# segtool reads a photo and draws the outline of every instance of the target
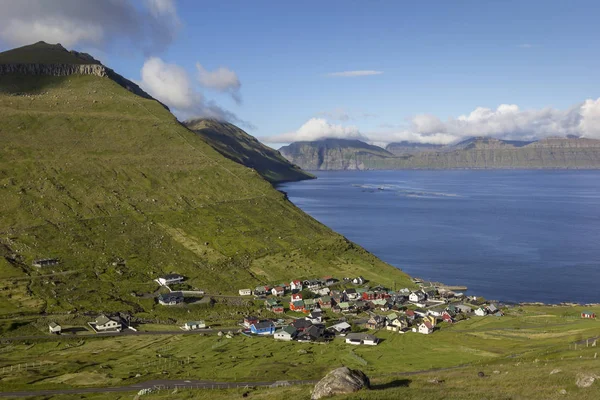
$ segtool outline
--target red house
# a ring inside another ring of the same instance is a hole
[[[280,314],[284,313],[284,307],[282,306],[275,306],[271,308],[271,310],[273,313]]]
[[[295,293],[291,295],[291,302],[300,301],[302,300],[302,294],[300,293]]]
[[[302,300],[298,300],[298,301],[291,302],[289,307],[291,311],[302,312],[307,312],[303,301]]]
[[[581,318],[590,319],[594,319],[596,318],[596,314],[594,312],[590,311],[582,311],[581,314]]]
[[[445,310],[442,314],[442,320],[449,323],[453,323],[454,321],[451,315],[446,311]]]
[[[376,298],[376,294],[375,293],[371,291],[367,291],[362,294],[362,299],[366,301],[373,300],[377,299]]]
[[[251,325],[259,322],[258,318],[257,318],[253,316],[248,316],[244,318],[244,322],[243,323],[246,328],[249,328]]]

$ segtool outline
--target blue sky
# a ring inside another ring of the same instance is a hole
[[[203,114],[228,119],[273,146],[298,139],[312,139],[325,136],[354,137],[378,143],[402,139],[443,143],[466,136],[481,135],[527,139],[555,135],[575,134],[600,138],[600,128],[593,128],[600,119],[600,62],[597,17],[600,13],[598,1],[437,1],[425,2],[391,1],[238,1],[204,2],[188,0],[131,0],[131,11],[140,25],[164,29],[159,37],[146,40],[162,43],[142,49],[135,44],[151,32],[131,32],[128,27],[100,25],[101,36],[77,38],[76,32],[67,37],[72,47],[88,51],[125,76],[139,82],[156,97],[166,102],[181,119]],[[82,2],[55,0],[58,15],[86,26],[95,23]],[[0,29],[0,45],[5,48],[35,40],[30,31],[16,39]],[[30,24],[23,10],[8,10],[1,19],[25,25]],[[56,41],[56,30],[37,29],[39,40]],[[374,71],[378,74],[358,76],[330,76],[343,71]],[[115,5],[119,1],[105,0],[105,11],[125,13]],[[75,4],[82,10],[76,15],[63,10]],[[199,81],[197,62],[205,72],[204,81]],[[4,10],[13,6],[9,0],[0,0]],[[45,16],[30,12],[39,25]],[[174,75],[173,81],[152,77]]]

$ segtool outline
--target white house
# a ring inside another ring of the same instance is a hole
[[[60,334],[62,330],[62,327],[58,324],[54,322],[50,322],[49,327],[49,333],[56,334]]]
[[[484,310],[486,309],[479,307],[481,308],[476,309],[475,311],[475,315],[479,316],[483,316],[487,315],[487,310]]]
[[[355,278],[351,281],[355,284],[361,285],[365,283],[364,277],[360,276]]]
[[[301,281],[297,280],[293,280],[295,281],[290,282],[290,290],[295,291],[300,291],[303,289],[303,285]]]
[[[206,328],[206,325],[204,321],[190,321],[192,322],[187,322],[183,325],[182,329],[189,331],[192,330],[202,329]]]
[[[433,331],[433,327],[431,323],[427,321],[422,323],[418,325],[418,332],[422,334],[431,334]]]
[[[345,340],[347,344],[358,345],[376,345],[379,343],[379,339],[373,335],[362,333],[351,333],[347,335]]]
[[[292,326],[287,326],[277,331],[276,331],[274,335],[274,338],[278,340],[289,341],[293,340],[294,338],[297,334],[297,329]]]
[[[314,324],[317,324],[322,322],[322,312],[320,311],[313,311],[305,318],[310,321]]]
[[[252,290],[250,289],[240,289],[239,291],[239,295],[242,296],[247,296],[252,295]]]
[[[284,293],[285,292],[284,288],[280,286],[275,286],[277,287],[272,288],[271,293],[275,296],[282,296]]]
[[[426,298],[426,297],[425,293],[419,290],[420,291],[415,291],[410,293],[409,297],[409,301],[417,303],[420,302],[424,301]]]
[[[317,295],[320,296],[324,296],[329,294],[330,293],[330,289],[326,287],[324,288],[312,289],[311,291]]]
[[[158,281],[160,285],[165,286],[170,284],[181,283],[185,279],[182,275],[176,274],[167,274],[158,278]]]
[[[444,311],[444,309],[437,308],[433,308],[428,310],[429,315],[431,315],[437,317],[441,317]]]
[[[95,330],[98,332],[118,332],[122,330],[122,325],[119,318],[110,318],[103,314],[100,314],[95,321]]]

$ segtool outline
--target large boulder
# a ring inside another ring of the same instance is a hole
[[[316,385],[313,391],[311,399],[316,400],[326,397],[341,394],[353,393],[364,388],[370,388],[370,383],[369,379],[362,371],[356,370],[352,370],[346,367],[342,367],[334,370],[329,373],[320,381]]]

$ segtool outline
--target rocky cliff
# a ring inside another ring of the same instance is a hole
[[[312,142],[296,142],[284,147],[280,148],[280,153],[290,161],[295,164],[306,170],[355,170],[370,169],[370,159],[384,159],[389,157],[393,157],[393,154],[379,147],[370,145],[358,140],[330,139],[325,139]]]
[[[292,162],[307,170],[396,169],[533,169],[541,168],[556,169],[600,169],[600,141],[595,139],[575,138],[551,138],[533,142],[506,141],[492,138],[472,138],[452,146],[446,146],[439,148],[415,148],[403,152],[396,155],[379,148],[362,143],[356,147],[351,140],[333,147],[324,145],[326,141],[306,142],[298,142],[280,149],[281,153]],[[365,146],[370,146],[370,151],[363,150]]]
[[[110,69],[88,54],[74,51],[69,51],[59,44],[54,45],[43,42],[39,42],[34,44],[0,53],[0,76],[7,75],[42,76],[56,76],[61,77],[73,75],[90,75],[108,78],[133,93],[147,99],[153,99],[149,94],[142,90],[139,86]]]

